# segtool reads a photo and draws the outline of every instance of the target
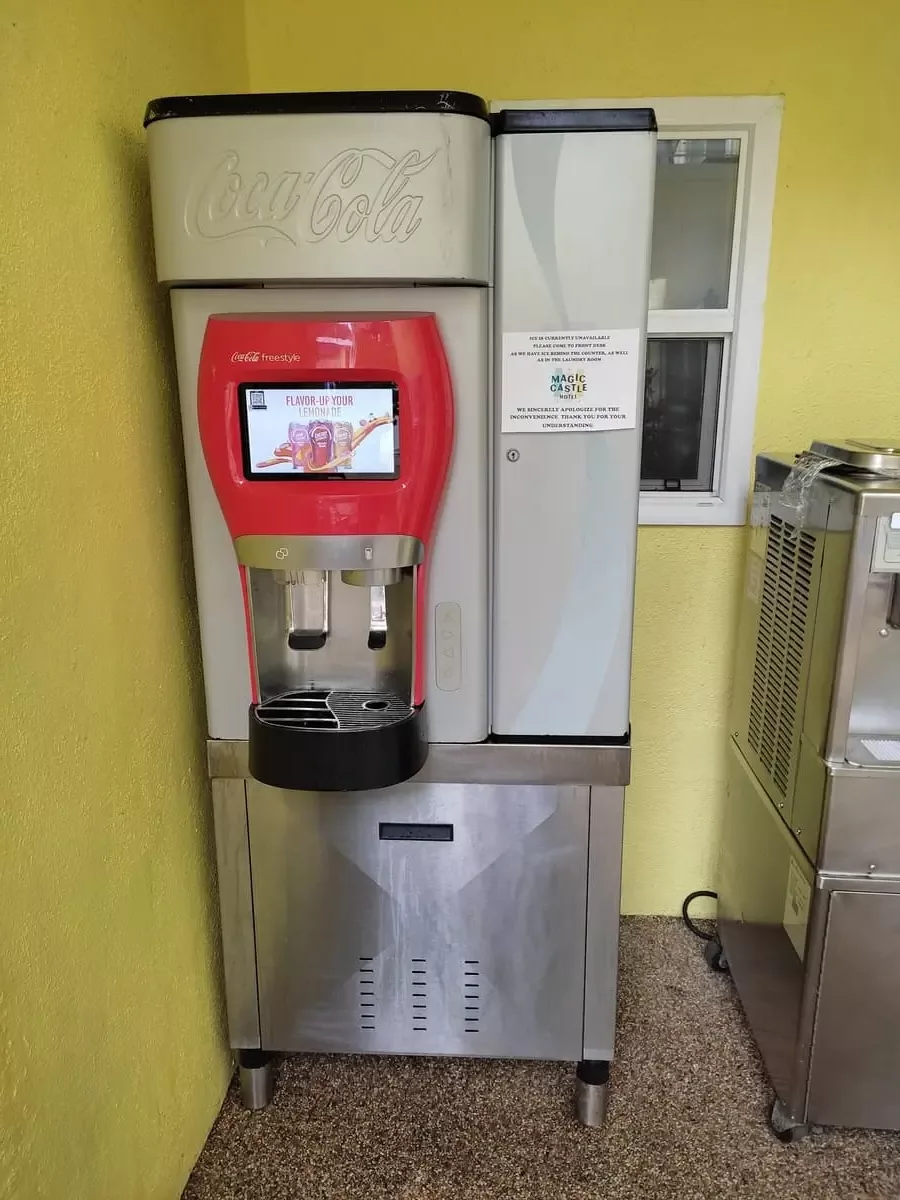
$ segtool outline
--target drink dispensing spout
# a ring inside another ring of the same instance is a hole
[[[329,629],[329,572],[316,570],[301,570],[288,572],[277,572],[278,581],[284,587],[287,639],[290,649],[311,651],[323,649],[327,641]]]
[[[403,578],[403,568],[387,568],[371,570],[346,570],[341,572],[342,582],[354,586],[368,586],[370,591],[369,610],[369,629],[367,643],[369,650],[376,651],[383,650],[387,643],[387,598],[386,587],[401,582]]]
[[[386,594],[384,586],[371,586],[370,591],[370,600],[369,607],[370,617],[367,644],[369,649],[375,651],[384,649],[387,641],[387,623]]]

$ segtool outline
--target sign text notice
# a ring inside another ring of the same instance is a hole
[[[503,333],[501,395],[501,432],[585,432],[635,428],[639,385],[640,331],[636,329],[518,333]]]

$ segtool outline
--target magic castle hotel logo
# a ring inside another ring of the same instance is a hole
[[[567,371],[554,370],[550,375],[549,387],[551,398],[557,401],[576,401],[585,397],[588,390],[588,386],[585,373],[580,371]]]

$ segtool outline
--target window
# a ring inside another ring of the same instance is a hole
[[[676,98],[497,102],[491,107],[654,107],[659,127],[646,356],[640,521],[645,524],[743,525],[752,463],[752,445],[782,104],[781,97]]]

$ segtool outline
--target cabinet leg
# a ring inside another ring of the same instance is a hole
[[[790,1115],[777,1097],[773,1102],[769,1116],[770,1127],[775,1135],[780,1141],[788,1143],[800,1141],[809,1135],[811,1129],[807,1123],[799,1122]]]
[[[576,1085],[575,1100],[577,1117],[585,1127],[601,1127],[605,1120],[608,1097],[610,1065],[608,1061],[592,1060],[583,1060],[578,1065],[576,1072]]]
[[[239,1050],[236,1055],[239,1072],[241,1106],[252,1111],[264,1109],[272,1101],[274,1086],[273,1069],[272,1065],[273,1055],[269,1052],[258,1050]]]

